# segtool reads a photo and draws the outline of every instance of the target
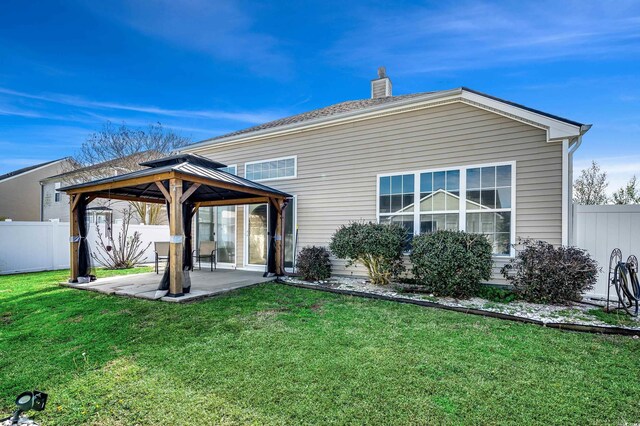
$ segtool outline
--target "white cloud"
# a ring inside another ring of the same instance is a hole
[[[217,59],[243,64],[256,73],[276,77],[289,75],[291,62],[288,56],[284,54],[279,39],[258,29],[257,25],[249,12],[260,6],[256,4],[245,7],[232,0],[218,0],[214,1],[202,0],[158,0],[153,2],[137,1],[108,1],[104,2],[88,1],[84,3],[88,9],[99,16],[118,23],[146,36],[162,40],[173,45],[208,54]]]
[[[88,100],[78,96],[62,94],[37,94],[22,92],[0,87],[0,93],[8,96],[36,100],[81,108],[111,110],[120,110],[158,116],[166,116],[180,118],[193,118],[215,120],[226,120],[254,124],[264,123],[286,115],[281,111],[238,111],[170,109],[153,106],[138,105],[114,102]],[[34,117],[53,118],[46,114],[37,112],[6,108],[0,110],[0,114],[11,115],[19,115],[27,117]]]
[[[380,64],[388,64],[398,74],[405,74],[465,69],[485,68],[521,62],[562,59],[569,57],[594,57],[603,58],[640,52],[640,3],[632,1],[598,2],[570,1],[548,1],[504,3],[500,4],[477,2],[444,2],[428,6],[360,10],[355,19],[354,29],[346,34],[329,52],[345,64],[356,64],[370,68]]]

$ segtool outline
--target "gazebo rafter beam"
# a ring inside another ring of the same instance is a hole
[[[168,179],[171,177],[172,171],[159,174],[153,174],[146,176],[138,177],[111,182],[99,183],[92,185],[83,186],[79,188],[71,189],[64,191],[70,194],[76,194],[87,193],[118,189],[140,185]]]
[[[165,188],[164,184],[160,181],[157,180],[154,182],[155,184],[164,196],[166,201],[169,202],[171,202],[171,196],[167,189]]]
[[[137,196],[128,195],[111,193],[105,192],[95,192],[94,195],[101,198],[112,199],[124,201],[137,202],[153,203],[160,204],[165,204],[164,200],[156,198],[148,198]]]
[[[272,197],[277,196],[272,192],[256,188],[252,188],[247,186],[224,182],[190,175],[177,172],[171,172],[175,174],[175,177],[188,182],[199,183],[214,188],[219,188],[266,197]]]
[[[225,206],[234,205],[256,204],[265,203],[269,203],[269,198],[265,197],[252,197],[250,198],[237,198],[226,200],[204,201],[199,202],[199,207]]]
[[[181,197],[180,202],[183,203],[188,200],[188,198],[202,185],[199,183],[192,183],[192,185],[183,193]]]

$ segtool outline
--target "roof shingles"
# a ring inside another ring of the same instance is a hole
[[[451,90],[421,92],[403,95],[347,101],[291,116],[279,119],[258,125],[222,135],[196,143],[195,145],[203,143],[213,142],[242,135],[279,128],[282,127],[311,121],[315,119],[321,119],[364,110],[378,106],[390,105],[415,98],[417,98],[427,95],[445,94],[453,91]],[[464,91],[477,94],[516,107],[577,126],[582,126],[583,124],[557,116],[516,103],[492,96],[464,87],[452,90]]]
[[[212,138],[211,141],[215,140],[268,129],[309,121],[315,119],[323,118],[360,110],[375,106],[397,102],[427,94],[433,92],[422,92],[412,94],[366,99],[346,101],[318,109],[287,117],[240,130]]]

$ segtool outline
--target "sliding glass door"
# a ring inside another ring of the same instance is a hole
[[[253,204],[246,207],[245,224],[245,262],[247,266],[265,266],[267,261],[267,256],[268,210],[268,204]]]
[[[295,196],[287,206],[285,211],[284,220],[285,241],[284,242],[284,266],[286,271],[293,272],[296,255],[296,223],[297,217],[296,213],[297,199]]]
[[[256,204],[246,206],[245,215],[245,265],[249,267],[265,267],[267,262],[268,250],[268,229],[269,209],[267,204]],[[289,204],[285,211],[284,224],[285,237],[284,248],[284,265],[287,271],[292,271],[295,260],[296,214],[296,199],[294,198]]]
[[[235,257],[236,241],[236,206],[221,206],[216,208],[216,222],[217,260],[219,263],[235,265],[236,261]]]
[[[223,266],[235,266],[236,238],[236,206],[221,206],[219,207],[201,207],[198,212],[197,240],[199,245],[201,241],[216,241],[216,248],[217,262]]]

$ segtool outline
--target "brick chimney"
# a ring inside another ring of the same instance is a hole
[[[392,85],[391,81],[387,75],[385,67],[378,67],[378,78],[371,81],[371,99],[382,98],[392,96]]]

